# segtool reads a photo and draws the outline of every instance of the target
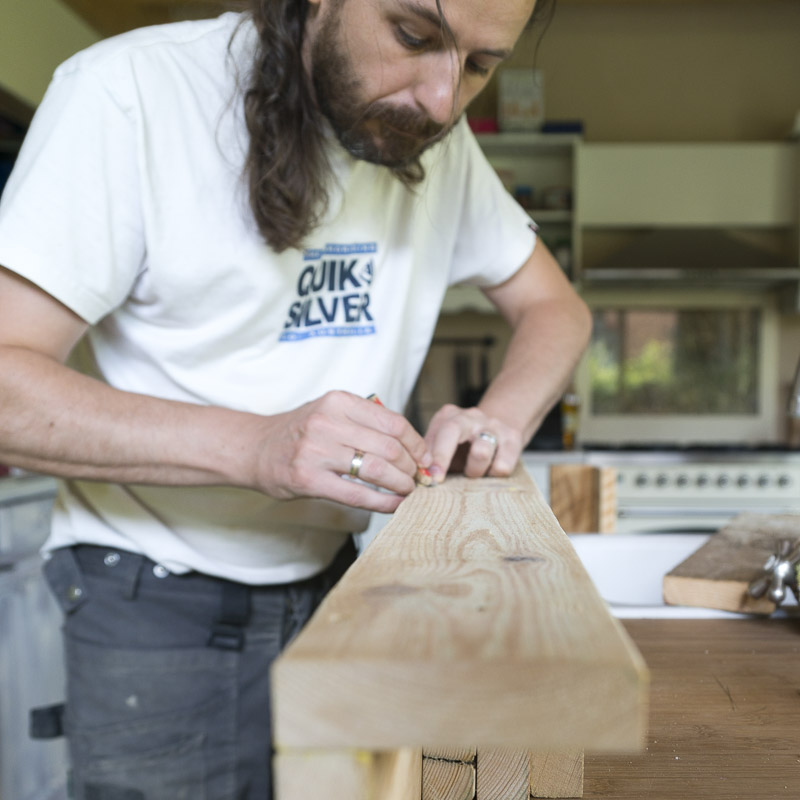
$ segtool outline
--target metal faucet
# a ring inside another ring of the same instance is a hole
[[[763,566],[764,574],[750,583],[747,591],[753,598],[759,598],[765,595],[778,606],[785,600],[787,586],[792,592],[800,604],[800,592],[798,571],[800,567],[800,540],[783,539],[779,542],[775,552],[768,559]]]

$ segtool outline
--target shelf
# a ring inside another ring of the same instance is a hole
[[[693,286],[734,287],[739,286],[751,288],[775,288],[800,281],[800,268],[793,267],[779,268],[720,268],[690,269],[679,267],[669,268],[603,268],[585,269],[582,274],[582,283],[587,286],[617,285],[624,284],[628,286],[662,284]]]
[[[571,210],[551,209],[526,209],[530,215],[537,224],[566,223],[571,223],[573,218],[573,213]]]
[[[488,154],[511,154],[517,152],[528,154],[533,150],[568,150],[572,148],[582,140],[582,136],[575,134],[544,134],[532,132],[502,132],[491,134],[477,134],[476,138],[480,146]]]

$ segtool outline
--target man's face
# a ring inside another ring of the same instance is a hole
[[[330,122],[340,142],[354,157],[391,167],[403,167],[413,162],[427,147],[446,136],[468,104],[486,84],[496,65],[509,55],[533,9],[533,0],[440,0],[452,37],[442,26],[435,0],[312,0],[308,26],[306,60],[320,108]]]

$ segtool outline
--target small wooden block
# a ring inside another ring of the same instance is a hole
[[[327,800],[421,800],[422,772],[422,757],[420,749],[407,748],[395,751],[377,753],[351,749],[312,750],[290,749],[281,751],[274,757],[275,796],[281,800],[309,800],[323,797]]]
[[[767,598],[751,598],[747,592],[749,583],[763,573],[763,565],[782,539],[800,539],[800,515],[740,514],[711,538],[694,553],[668,573],[663,580],[664,599],[667,604],[703,607],[743,613],[771,614],[775,609],[775,604]]]
[[[530,791],[531,797],[540,798],[579,798],[583,796],[584,762],[584,752],[562,754],[549,752],[530,754],[531,764],[531,784]]]
[[[612,533],[616,532],[617,512],[617,470],[613,468],[599,468],[582,464],[557,464],[550,467],[550,505],[561,527],[568,533]]]
[[[423,747],[423,758],[431,758],[449,761],[468,763],[474,763],[476,756],[476,748],[442,747]]]
[[[422,765],[422,800],[472,800],[475,796],[476,775],[475,766],[470,763],[429,758],[423,758]]]
[[[476,800],[529,800],[531,782],[530,771],[530,753],[526,750],[507,748],[479,748],[477,752],[476,769]]]

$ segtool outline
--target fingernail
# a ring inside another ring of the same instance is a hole
[[[432,465],[428,471],[431,476],[436,483],[441,483],[444,481],[445,475],[442,469],[436,465]]]
[[[384,407],[384,405],[379,398],[376,393],[371,393],[371,394],[367,396],[367,399],[377,404],[382,407]]]

